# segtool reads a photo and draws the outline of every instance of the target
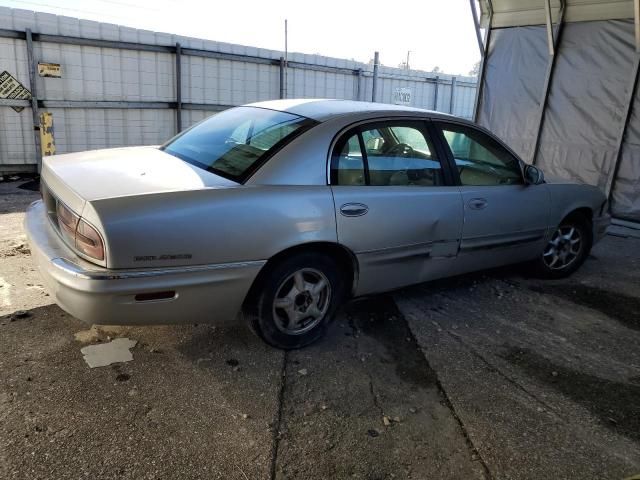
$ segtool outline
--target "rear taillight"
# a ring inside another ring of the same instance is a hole
[[[88,256],[97,260],[104,260],[104,244],[101,237],[96,229],[83,220],[66,206],[58,200],[56,210],[58,222],[61,232],[70,244],[74,245],[76,249]]]
[[[75,243],[77,249],[87,255],[98,260],[104,260],[104,247],[102,239],[96,229],[91,226],[83,220],[81,219],[78,224],[76,232]]]
[[[75,234],[80,217],[74,213],[67,207],[63,203],[58,201],[56,208],[58,224],[62,233],[70,243],[75,244]]]

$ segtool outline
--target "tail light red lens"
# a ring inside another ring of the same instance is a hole
[[[104,247],[103,242],[98,232],[91,226],[83,220],[81,219],[78,224],[76,232],[75,243],[77,249],[86,255],[87,255],[98,260],[104,260]]]
[[[75,234],[78,222],[80,217],[74,213],[67,207],[62,202],[57,202],[56,211],[57,209],[57,214],[58,224],[62,233],[71,243],[75,243]]]
[[[100,235],[93,227],[83,220],[62,203],[58,201],[56,208],[58,223],[61,232],[65,238],[81,252],[86,255],[97,260],[104,260],[104,244]]]

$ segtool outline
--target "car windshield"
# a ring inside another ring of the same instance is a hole
[[[190,164],[232,180],[242,183],[273,153],[297,135],[316,123],[312,120],[284,112],[252,107],[237,107],[217,114],[203,121],[166,143],[162,148],[166,152],[177,157]]]

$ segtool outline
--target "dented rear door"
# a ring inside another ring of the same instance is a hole
[[[356,253],[359,265],[358,294],[382,291],[445,276],[452,267],[459,248],[463,221],[463,202],[459,189],[449,184],[449,178],[429,138],[426,122],[395,120],[363,124],[345,133],[342,139],[337,141],[332,156],[331,179],[339,241]]]

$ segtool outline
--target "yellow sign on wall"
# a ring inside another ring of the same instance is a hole
[[[61,68],[60,64],[50,63],[38,63],[38,72],[41,77],[48,77],[61,78]]]
[[[56,151],[54,135],[53,120],[53,115],[49,112],[42,112],[40,115],[40,135],[42,155],[47,156],[54,155]]]

